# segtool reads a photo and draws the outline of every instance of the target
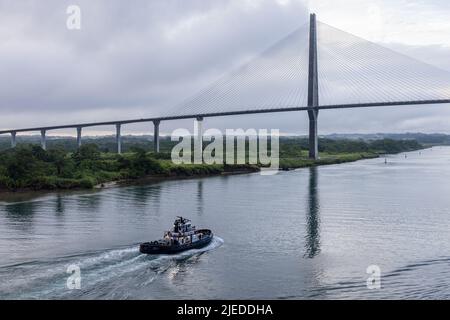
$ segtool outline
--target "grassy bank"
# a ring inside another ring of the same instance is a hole
[[[52,148],[46,151],[36,145],[24,144],[14,149],[8,149],[0,152],[0,191],[43,190],[72,189],[87,189],[106,183],[116,181],[131,181],[147,177],[170,178],[179,178],[227,174],[239,172],[257,172],[261,166],[248,164],[239,165],[201,164],[173,164],[170,158],[170,153],[154,154],[143,149],[137,147],[121,155],[103,151],[95,144],[85,144],[79,150],[74,152],[60,147]],[[307,140],[298,138],[290,138],[280,140],[280,169],[289,169],[320,165],[335,164],[376,157],[380,154],[415,150],[423,147],[416,142],[410,140],[398,141],[385,139],[368,142],[361,141],[321,139],[320,144],[321,158],[315,161],[307,158]]]
[[[308,167],[316,165],[324,165],[337,164],[356,161],[364,159],[376,158],[379,157],[379,153],[369,152],[358,152],[354,153],[346,153],[336,154],[322,153],[319,160],[313,160],[305,158],[285,158],[280,159],[280,169],[285,170],[300,168]]]

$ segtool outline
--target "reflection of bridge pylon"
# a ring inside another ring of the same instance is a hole
[[[308,258],[314,258],[320,251],[320,202],[318,188],[318,171],[317,167],[310,167],[309,172],[308,194],[307,203],[306,218],[307,222],[306,224],[307,230],[305,238],[306,244],[305,242],[306,251],[304,256]]]

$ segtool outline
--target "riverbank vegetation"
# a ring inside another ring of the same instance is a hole
[[[131,146],[124,154],[119,155],[104,149],[96,143],[85,143],[78,151],[63,144],[54,144],[46,151],[37,145],[29,144],[21,144],[13,149],[7,149],[0,152],[0,190],[6,191],[27,190],[43,190],[89,188],[112,181],[140,179],[146,177],[157,177],[162,178],[216,175],[240,172],[251,172],[258,171],[261,166],[249,164],[235,165],[207,164],[173,164],[170,158],[170,140],[163,143],[163,152],[156,154],[149,151],[145,144]],[[302,138],[281,138],[280,143],[280,168],[285,169],[298,168],[317,165],[340,163],[375,157],[385,153],[395,153],[420,149],[422,145],[413,140],[392,140],[388,139],[369,141],[320,139],[320,145],[321,158],[315,161],[307,158],[307,140]]]

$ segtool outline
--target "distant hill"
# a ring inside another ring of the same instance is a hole
[[[370,141],[387,139],[398,140],[414,140],[423,145],[450,145],[450,135],[442,134],[406,133],[402,134],[384,133],[375,133],[373,134],[333,134],[320,136],[323,144],[327,140],[357,140]],[[122,151],[126,152],[133,148],[138,147],[148,151],[153,149],[153,136],[149,135],[142,135],[138,136],[126,135],[122,137]],[[116,148],[116,141],[113,135],[105,136],[91,137],[89,136],[83,137],[83,144],[92,143],[97,144],[102,152],[115,152]],[[69,151],[77,151],[76,140],[74,137],[57,137],[49,136],[47,139],[47,145],[49,149],[61,147]],[[23,143],[40,144],[40,136],[35,135],[31,136],[17,136],[17,143]],[[307,137],[304,135],[281,136],[281,141],[298,140],[307,149]],[[169,137],[161,137],[161,151],[166,152],[170,151],[172,147],[177,142],[172,142]],[[6,135],[0,137],[0,150],[4,150],[10,148],[10,137]]]
[[[398,140],[415,140],[421,144],[436,145],[450,145],[450,135],[437,133],[430,134],[420,133],[376,133],[372,134],[332,134],[323,136],[330,139],[349,139],[354,140],[361,139],[366,141],[371,140],[389,139]]]

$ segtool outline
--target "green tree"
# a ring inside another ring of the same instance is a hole
[[[81,146],[73,155],[72,158],[78,163],[79,163],[83,160],[98,160],[100,157],[100,153],[101,155],[99,148],[96,144],[90,143],[91,144],[86,144]]]

